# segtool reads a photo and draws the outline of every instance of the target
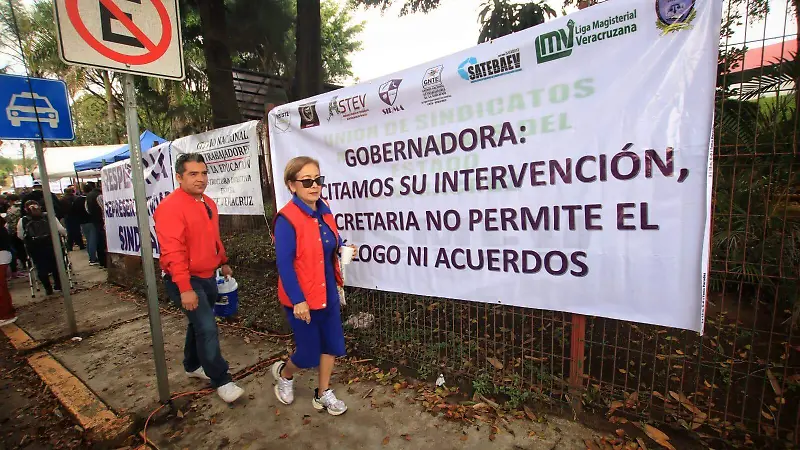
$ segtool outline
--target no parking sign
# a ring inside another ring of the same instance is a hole
[[[62,59],[67,63],[156,77],[180,80],[184,78],[184,70],[178,0],[55,0],[55,9],[59,40],[59,52]]]

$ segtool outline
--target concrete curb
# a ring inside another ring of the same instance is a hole
[[[133,433],[135,423],[131,417],[119,417],[82,382],[47,352],[39,351],[28,357],[27,362],[49,388],[67,411],[86,432],[90,440],[99,445],[111,445],[117,443]],[[0,328],[18,351],[30,350],[38,345],[25,331],[14,325]]]
[[[9,339],[12,345],[19,351],[27,351],[36,348],[39,344],[29,335],[15,324],[11,324],[0,328]]]

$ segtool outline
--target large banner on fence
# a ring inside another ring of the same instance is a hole
[[[200,153],[204,156],[209,172],[209,179],[206,194],[216,202],[220,215],[264,215],[264,210],[261,189],[258,157],[259,149],[259,139],[257,129],[257,120],[244,123],[178,139],[172,143],[173,162],[182,153]]]
[[[101,176],[108,252],[130,255],[140,255],[141,242],[135,209],[130,158],[101,168]],[[167,142],[144,152],[143,159],[145,186],[150,224],[149,236],[153,245],[154,257],[160,257],[160,248],[157,241],[152,216],[159,203],[173,191],[172,165],[169,148],[170,143]]]
[[[362,246],[347,273],[347,284],[358,287],[587,314],[701,331],[707,276],[711,164],[710,145],[721,11],[721,1],[662,0],[615,0],[402,72],[274,109],[269,115],[272,170],[279,175],[290,158],[305,154],[319,159],[326,184],[321,193],[329,199],[343,237]],[[279,208],[291,198],[282,183],[275,183]]]

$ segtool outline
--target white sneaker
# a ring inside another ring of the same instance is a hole
[[[245,391],[234,383],[235,382],[230,382],[226,384],[217,388],[217,392],[221,399],[227,403],[231,403],[238,399]]]
[[[275,394],[279,401],[285,405],[289,405],[293,403],[294,399],[293,380],[285,379],[280,375],[282,370],[286,363],[283,361],[278,361],[272,365],[271,372],[276,382],[274,389]]]
[[[203,380],[210,380],[210,378],[205,374],[204,370],[201,365],[201,367],[191,372],[186,372],[186,375],[190,378],[195,378]]]
[[[13,317],[13,318],[5,320],[0,321],[0,327],[1,327],[12,324],[17,321],[17,317]]]
[[[315,395],[312,401],[312,405],[317,411],[326,410],[330,415],[337,416],[347,412],[347,405],[336,397],[332,389],[327,389],[319,399]]]

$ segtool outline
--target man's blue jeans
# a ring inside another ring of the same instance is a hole
[[[179,288],[168,274],[164,279],[167,293],[174,304],[183,310],[189,320],[184,349],[184,369],[188,372],[196,371],[201,366],[210,379],[213,387],[217,388],[232,381],[229,371],[229,366],[227,362],[222,356],[219,341],[218,330],[213,309],[217,298],[217,287],[215,278],[207,278],[191,277],[191,285],[198,297],[198,307],[192,311],[188,311],[182,308]]]
[[[90,263],[94,263],[98,262],[97,250],[98,244],[98,235],[96,227],[94,223],[85,223],[80,225],[81,230],[87,241],[87,247],[86,247]]]

